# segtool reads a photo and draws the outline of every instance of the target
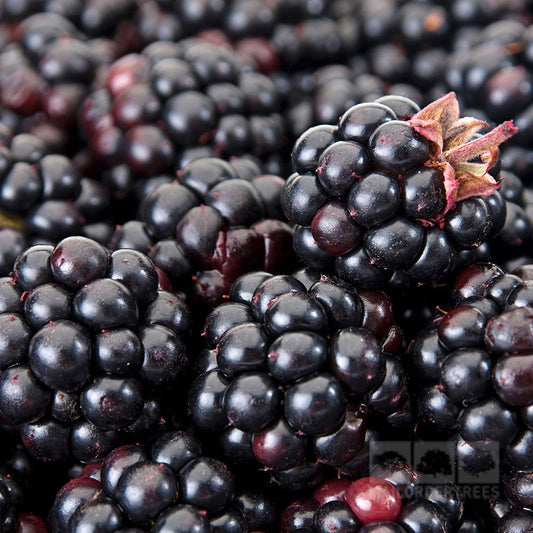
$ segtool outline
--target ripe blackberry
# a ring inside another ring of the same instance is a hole
[[[152,262],[144,255],[133,250],[120,250],[112,253],[95,241],[80,236],[66,238],[56,246],[38,245],[25,250],[16,260],[13,279],[3,278],[2,288],[3,302],[0,320],[1,371],[0,376],[0,410],[3,423],[20,428],[22,440],[31,453],[43,460],[62,460],[72,455],[81,461],[88,462],[103,457],[116,442],[145,438],[164,421],[164,394],[183,377],[187,363],[184,339],[189,335],[191,322],[187,306],[177,295],[158,289],[158,273]]]
[[[257,0],[231,0],[224,2],[208,2],[193,0],[185,5],[178,1],[157,0],[147,2],[141,7],[138,19],[140,32],[146,42],[161,40],[177,41],[192,35],[198,35],[215,44],[233,48],[238,52],[252,57],[260,70],[267,75],[279,70],[290,72],[297,70],[304,71],[313,66],[330,63],[351,56],[357,50],[359,32],[356,17],[357,7],[348,3],[335,1],[317,3],[311,6],[304,2],[261,2]]]
[[[243,64],[242,58],[237,54],[199,39],[191,39],[174,43],[166,41],[151,43],[142,53],[123,56],[108,68],[100,88],[92,92],[84,102],[80,111],[80,124],[93,158],[101,163],[105,182],[128,200],[137,180],[160,175],[175,176],[175,172],[194,157],[194,150],[203,149],[204,155],[226,157],[250,154],[266,162],[273,154],[276,158],[283,147],[285,136],[278,91],[271,80]]]
[[[520,131],[502,150],[502,167],[516,174],[527,182],[531,158],[530,148],[531,132],[531,116],[530,95],[532,90],[531,61],[530,56],[510,47],[511,42],[520,43],[519,48],[526,50],[531,42],[531,32],[528,21],[507,15],[498,14],[499,8],[490,13],[490,17],[486,18],[485,6],[477,2],[464,12],[477,19],[484,25],[479,27],[479,32],[467,32],[464,27],[464,37],[461,37],[462,44],[455,49],[448,59],[444,74],[446,86],[457,93],[458,97],[468,106],[477,107],[489,121],[499,121],[512,118]],[[466,5],[475,3],[465,1]]]
[[[148,445],[124,445],[114,449],[100,462],[83,471],[80,476],[67,483],[57,494],[47,519],[51,530],[59,532],[74,531],[97,526],[103,530],[110,531],[125,528],[133,528],[137,531],[174,531],[187,532],[242,531],[268,530],[275,518],[274,514],[267,516],[263,509],[272,510],[272,504],[237,484],[237,480],[225,463],[204,454],[200,441],[190,433],[181,430],[164,432]]]
[[[271,472],[276,482],[284,488],[300,490],[308,484],[316,484],[323,466],[341,467],[355,456],[364,444],[366,421],[369,410],[383,417],[400,409],[406,398],[406,382],[401,363],[393,353],[401,347],[401,333],[394,323],[390,303],[383,293],[372,291],[357,292],[313,271],[302,271],[293,276],[256,272],[243,275],[232,286],[229,301],[215,308],[206,319],[204,334],[206,345],[196,369],[197,375],[189,390],[189,412],[193,425],[208,437],[218,431],[221,451],[234,460],[252,465],[258,463]]]
[[[454,93],[449,93],[407,119],[400,120],[394,110],[397,100],[391,97],[384,104],[378,101],[355,105],[344,113],[337,126],[320,125],[310,129],[297,140],[292,153],[294,173],[285,184],[282,194],[282,205],[287,218],[296,225],[294,246],[302,260],[315,266],[332,270],[340,277],[358,286],[376,288],[398,278],[413,284],[436,283],[453,273],[462,251],[477,248],[502,229],[505,204],[496,191],[498,184],[487,172],[496,160],[498,146],[516,131],[511,122],[506,122],[489,133],[470,140],[485,123],[475,119],[459,118],[459,108]],[[479,156],[483,162],[475,162]]]
[[[526,185],[516,174],[504,169],[501,173],[503,179],[500,193],[507,203],[507,213],[504,226],[491,244],[491,260],[503,266],[532,263],[530,256],[533,221],[532,217],[533,213],[532,207],[533,195],[530,187]],[[508,269],[513,270],[514,266]]]
[[[425,383],[418,397],[420,420],[417,430],[421,436],[425,435],[456,439],[458,467],[472,474],[500,468],[502,473],[508,470],[533,468],[529,456],[531,449],[530,422],[527,416],[528,407],[533,401],[529,381],[532,367],[529,354],[532,344],[530,329],[531,319],[530,266],[520,267],[511,274],[505,273],[493,263],[473,265],[459,274],[453,287],[454,305],[443,311],[431,327],[420,333],[410,346],[409,357],[413,369]]]
[[[0,476],[0,523],[2,527],[2,531],[9,533],[17,531],[29,531],[36,533],[45,533],[48,531],[44,520],[36,514],[22,511],[24,507],[23,489],[20,485],[17,474],[9,468],[2,465]]]
[[[31,134],[18,134],[0,148],[0,225],[4,237],[0,242],[2,261],[2,272],[5,276],[11,271],[15,254],[22,251],[21,247],[25,248],[26,241],[20,234],[6,229],[11,226],[21,231],[29,243],[48,243],[55,244],[64,237],[80,234],[95,238],[101,242],[107,243],[114,227],[110,212],[110,194],[106,187],[95,181],[81,176],[70,158],[60,154],[49,152],[42,140]]]
[[[131,0],[119,0],[111,6],[97,0],[85,0],[81,2],[56,2],[52,0],[36,0],[38,1],[8,2],[2,5],[2,21],[14,23],[22,21],[27,18],[38,13],[49,13],[62,16],[76,26],[78,30],[94,37],[112,34],[119,24],[135,10],[135,3]]]
[[[27,248],[27,241],[23,232],[17,227],[18,223],[12,219],[7,219],[7,217],[2,217],[2,219],[6,221],[4,224],[0,223],[0,276],[7,276],[11,271],[16,258],[23,250]]]
[[[201,158],[189,163],[178,172],[177,181],[162,184],[154,188],[141,203],[139,209],[141,226],[135,226],[139,231],[136,237],[129,234],[131,223],[117,230],[111,242],[112,248],[131,247],[142,250],[149,246],[148,256],[175,282],[193,281],[190,291],[201,307],[211,308],[221,302],[223,297],[228,294],[234,279],[252,269],[262,269],[275,273],[286,271],[293,258],[291,251],[292,230],[282,219],[279,197],[284,181],[278,176],[261,174],[256,165],[240,166],[241,159],[228,161],[218,158]]]

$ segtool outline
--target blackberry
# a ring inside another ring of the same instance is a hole
[[[275,517],[264,514],[263,507],[272,510],[273,505],[269,501],[238,485],[234,475],[225,463],[204,454],[200,441],[190,433],[181,430],[163,432],[148,445],[125,445],[115,448],[99,463],[62,487],[57,494],[48,516],[49,527],[55,532],[72,531],[87,527],[99,527],[110,531],[122,528],[133,528],[137,531],[253,531],[255,527],[265,530],[269,528]]]
[[[502,170],[501,174],[503,178],[501,190],[501,194],[507,205],[507,213],[504,224],[500,233],[491,244],[491,259],[502,266],[524,264],[532,263],[530,258],[532,219],[531,202],[533,198],[530,187],[524,184],[522,180],[515,174],[507,170]],[[508,270],[514,270],[513,266]]]
[[[514,172],[527,182],[529,161],[531,157],[529,148],[531,131],[531,110],[528,95],[531,91],[531,63],[527,55],[508,47],[510,42],[519,42],[521,47],[527,47],[531,39],[528,22],[511,16],[498,17],[496,9],[487,20],[484,11],[485,6],[473,5],[469,15],[488,22],[485,26],[480,27],[481,32],[470,35],[465,31],[464,43],[450,55],[444,74],[444,78],[448,88],[455,91],[464,104],[479,108],[479,114],[494,122],[514,118],[519,131],[513,139],[502,151],[502,166],[506,169]]]
[[[100,162],[105,183],[114,188],[124,210],[128,205],[124,200],[131,200],[135,182],[154,176],[165,175],[172,181],[176,171],[190,161],[193,150],[200,148],[209,156],[228,157],[248,154],[265,161],[282,152],[285,135],[283,122],[280,114],[281,102],[277,89],[271,80],[243,64],[240,55],[195,38],[174,43],[165,41],[151,43],[140,53],[123,56],[107,69],[101,87],[91,93],[84,102],[80,111],[80,125],[92,155]]]
[[[123,19],[131,15],[135,8],[135,4],[130,0],[119,0],[112,7],[96,0],[91,0],[80,2],[57,3],[52,0],[46,1],[35,1],[23,2],[17,5],[9,2],[3,6],[2,20],[12,22],[21,21],[39,13],[49,13],[63,17],[72,23],[81,31],[92,36],[112,35]]]
[[[189,163],[178,172],[177,181],[162,184],[154,188],[139,205],[140,221],[128,223],[117,230],[111,241],[112,248],[131,247],[146,251],[156,265],[169,276],[171,280],[184,286],[184,281],[193,281],[189,292],[200,307],[209,309],[221,302],[236,278],[251,269],[262,269],[276,273],[285,271],[293,260],[291,249],[291,227],[281,219],[279,196],[284,181],[278,176],[261,174],[257,166],[239,166],[239,159],[228,161],[218,158],[201,158]],[[143,235],[128,237],[130,225],[139,223]]]
[[[364,444],[366,421],[369,410],[382,417],[399,410],[405,400],[406,379],[396,379],[404,372],[401,363],[392,353],[401,347],[401,332],[396,329],[390,303],[383,293],[375,291],[356,291],[333,281],[315,271],[305,270],[290,276],[256,272],[243,275],[232,285],[229,301],[215,308],[206,319],[204,334],[206,346],[196,368],[198,373],[189,390],[189,414],[194,427],[208,437],[219,432],[222,453],[251,465],[259,464],[270,470],[278,484],[285,488],[300,490],[307,483],[315,484],[324,464],[337,468],[352,460]],[[390,342],[391,336],[398,342]]]
[[[495,470],[501,474],[533,467],[529,457],[531,447],[530,424],[526,413],[533,399],[528,382],[531,366],[529,359],[531,340],[529,329],[531,310],[529,285],[531,277],[528,266],[519,267],[512,273],[505,273],[494,264],[487,263],[474,265],[461,272],[453,286],[453,304],[438,314],[433,326],[420,333],[408,349],[413,371],[417,371],[425,383],[418,397],[420,420],[417,430],[419,435],[451,439],[456,441],[458,467],[471,474]]]
[[[180,40],[191,35],[198,35],[215,44],[230,47],[251,57],[263,73],[270,74],[279,69],[290,72],[296,69],[304,71],[311,65],[327,64],[352,55],[358,48],[358,25],[355,19],[356,7],[342,2],[321,2],[311,7],[304,2],[277,2],[265,4],[255,0],[233,0],[225,2],[211,2],[193,1],[185,5],[175,1],[150,1],[140,8],[139,27],[142,36],[148,42],[159,40]]]
[[[20,530],[28,529],[37,533],[46,533],[47,529],[44,520],[36,514],[22,511],[23,504],[22,495],[22,488],[19,486],[16,474],[4,468],[4,472],[0,473],[0,500],[1,504],[0,521],[2,525],[2,529],[8,533]]]
[[[485,123],[475,119],[459,119],[459,108],[454,94],[450,93],[416,113],[408,120],[399,120],[393,108],[378,101],[355,105],[344,113],[336,126],[315,126],[303,134],[295,144],[292,154],[294,173],[285,184],[282,194],[282,204],[287,218],[314,238],[295,240],[295,247],[301,259],[315,266],[332,270],[340,277],[358,286],[375,288],[399,278],[405,283],[418,284],[424,283],[435,284],[450,275],[460,261],[467,261],[460,253],[478,247],[498,233],[503,225],[505,204],[497,195],[497,182],[487,173],[497,156],[497,146],[516,132],[512,122],[506,122],[486,135],[467,142]],[[485,163],[473,161],[480,155]],[[394,107],[392,96],[387,102]]]
[[[80,234],[88,236],[95,236],[100,242],[107,243],[112,233],[114,225],[110,213],[110,192],[98,182],[81,176],[70,158],[64,155],[50,152],[38,137],[28,134],[18,134],[0,148],[0,226],[6,226],[2,230],[4,237],[1,242],[2,266],[2,274],[7,275],[11,271],[15,257],[29,243],[48,243],[55,244],[64,237]],[[20,231],[14,234],[14,229],[8,230],[10,226]]]
[[[497,94],[507,94],[494,107],[508,110],[505,115],[489,114],[491,120],[505,120],[517,115],[512,108],[522,111],[524,107],[518,101],[529,92],[529,74],[522,69],[521,53],[509,47],[509,43],[524,40],[525,26],[504,6],[471,6],[472,11],[456,19],[454,6],[405,2],[399,6],[387,1],[375,3],[364,1],[354,9],[358,23],[355,35],[356,48],[341,58],[342,63],[333,65],[332,61],[312,72],[298,72],[294,75],[281,73],[282,80],[292,88],[287,93],[291,128],[297,137],[307,129],[318,124],[334,124],[346,109],[355,104],[372,100],[385,94],[401,94],[421,104],[430,102],[450,89],[456,92],[460,101],[470,106],[488,108],[485,102],[496,99]],[[526,82],[521,90],[513,82],[504,83],[505,73],[512,74]],[[285,37],[294,46],[296,40],[290,41],[288,32]],[[400,112],[397,117],[402,119],[406,113]],[[497,79],[488,83],[493,73]],[[364,59],[357,53],[364,50]],[[518,98],[511,97],[515,90]],[[483,112],[476,109],[476,116]],[[468,5],[478,2],[463,2]],[[494,28],[489,24],[495,20]]]
[[[79,236],[65,238],[56,247],[41,245],[26,249],[15,261],[13,280],[4,277],[4,303],[0,320],[1,369],[0,378],[2,392],[0,409],[4,423],[19,427],[23,442],[33,455],[43,460],[62,460],[72,455],[85,463],[103,457],[115,443],[143,438],[162,424],[165,406],[164,395],[186,374],[187,358],[184,341],[190,333],[191,320],[188,309],[183,300],[173,293],[158,289],[158,271],[147,257],[135,250],[120,250],[112,253],[95,241]]]
[[[514,510],[503,516],[497,525],[497,529],[498,533],[503,533],[506,531],[513,531],[524,532],[531,528],[533,524],[533,513],[527,510]]]
[[[2,243],[0,247],[0,276],[7,276],[11,271],[16,258],[23,250],[27,248],[27,241],[24,233],[20,229],[20,225],[12,219],[7,222],[5,226],[0,228],[0,242]]]
[[[320,67],[305,78],[305,83],[297,81],[298,74],[287,80],[291,85],[291,90],[287,97],[287,111],[290,121],[289,125],[292,136],[295,140],[308,129],[317,125],[324,124],[335,125],[346,110],[357,104],[385,97],[393,98],[400,102],[410,102],[403,108],[399,107],[395,110],[402,119],[406,115],[411,115],[419,110],[413,99],[419,104],[423,103],[423,96],[415,86],[406,84],[401,85],[397,84],[390,85],[382,78],[370,73],[367,66],[359,68],[342,64],[331,64]]]

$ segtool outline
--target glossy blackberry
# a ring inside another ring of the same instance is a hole
[[[526,531],[532,527],[533,523],[533,513],[527,510],[517,509],[519,510],[514,510],[505,515],[497,524],[497,529],[498,533],[506,531]]]
[[[40,464],[32,458],[19,441],[16,430],[3,426],[1,430],[0,464],[1,521],[3,530],[9,533],[16,531],[31,531],[37,533],[46,533],[47,527],[41,516],[45,517],[48,507],[53,499],[53,494],[64,478],[64,469],[60,467],[56,469],[54,478],[48,465]],[[48,487],[44,481],[48,475]]]
[[[205,39],[220,46],[233,47],[239,52],[251,57],[263,73],[269,74],[279,69],[286,71],[305,70],[312,66],[331,63],[350,56],[356,51],[358,44],[358,24],[354,17],[357,11],[356,6],[339,2],[321,2],[311,7],[304,2],[278,2],[265,4],[254,0],[234,0],[226,2],[206,2],[194,1],[184,6],[180,2],[168,1],[150,2],[141,9],[140,30],[146,40],[168,39],[177,40],[186,36],[199,34]]]
[[[401,342],[387,344],[395,327],[391,305],[384,294],[376,291],[356,291],[320,275],[316,270],[300,271],[294,276],[268,274],[264,272],[248,273],[237,279],[230,292],[229,301],[215,308],[206,319],[204,338],[206,342],[205,359],[197,368],[197,375],[189,390],[189,414],[194,426],[208,438],[215,431],[224,432],[222,452],[234,458],[240,457],[252,466],[259,464],[269,469],[283,488],[303,487],[305,482],[316,483],[322,464],[338,467],[350,461],[363,447],[368,410],[384,417],[402,407],[407,385],[401,364],[391,353],[400,348]],[[369,402],[370,408],[359,404],[363,401]]]
[[[320,124],[336,125],[345,111],[356,104],[376,100],[376,109],[380,101],[395,113],[395,118],[409,118],[419,110],[419,106],[424,100],[422,95],[415,86],[406,84],[401,85],[388,83],[386,77],[374,75],[371,71],[371,66],[367,62],[363,65],[338,63],[321,66],[307,76],[300,73],[286,75],[291,86],[291,91],[286,95],[289,119],[289,129],[295,140],[308,129]],[[357,127],[356,120],[351,120],[352,126]],[[341,127],[350,127],[349,123]]]
[[[103,456],[114,443],[142,438],[161,425],[164,406],[163,395],[185,375],[187,359],[184,341],[190,333],[191,322],[188,308],[179,296],[157,288],[159,283],[156,268],[146,256],[134,250],[122,250],[112,253],[95,241],[82,237],[68,237],[55,246],[34,246],[21,254],[15,264],[12,285],[6,279],[0,329],[2,398],[0,410],[6,424],[20,426],[24,445],[41,460],[63,460],[71,454],[86,463]],[[17,303],[9,291],[15,294],[25,291]]]
[[[514,273],[506,273],[494,264],[475,264],[465,270],[456,278],[452,294],[455,303],[441,311],[433,326],[420,334],[412,343],[408,351],[414,369],[426,383],[418,397],[420,421],[417,430],[420,434],[449,439],[458,434],[457,451],[459,467],[469,472],[479,472],[499,463],[501,471],[529,468],[530,430],[525,412],[533,400],[528,382],[531,369],[530,355],[531,337],[528,329],[530,323],[529,268],[525,266],[517,269]]]
[[[6,225],[6,226],[0,229],[0,242],[2,243],[0,246],[0,276],[7,276],[12,270],[16,257],[27,248],[27,240],[23,232],[18,228]]]
[[[480,33],[464,31],[460,39],[461,45],[450,55],[444,74],[444,78],[448,87],[456,92],[466,105],[479,108],[480,113],[492,121],[515,118],[520,131],[517,135],[502,151],[503,167],[514,172],[527,180],[530,155],[528,145],[531,132],[531,111],[527,96],[531,89],[531,62],[527,55],[508,49],[509,42],[516,41],[527,47],[531,40],[531,35],[528,22],[508,16],[494,17],[498,10],[489,10],[491,16],[486,20],[483,6],[473,2],[463,2],[468,7],[465,12],[474,17],[479,16]],[[520,79],[520,88],[514,83]]]
[[[201,39],[192,38],[181,42],[155,42],[149,45],[140,54],[130,54],[120,58],[107,69],[100,88],[91,93],[80,109],[80,125],[92,154],[101,164],[107,176],[106,181],[115,191],[118,199],[122,199],[122,207],[127,208],[124,199],[131,199],[136,181],[159,175],[167,175],[171,178],[187,161],[192,149],[201,148],[207,155],[227,158],[247,154],[266,160],[272,155],[280,154],[284,147],[285,132],[281,114],[281,101],[276,87],[270,79],[243,64],[242,58],[231,50],[213,45]],[[127,180],[117,181],[113,176],[124,171],[128,176]]]
[[[313,240],[295,239],[295,249],[304,262],[329,271],[358,286],[374,288],[400,277],[414,284],[434,284],[447,278],[466,258],[463,251],[477,248],[498,233],[504,225],[505,204],[495,191],[498,184],[487,172],[497,156],[496,146],[511,136],[516,130],[510,121],[499,126],[485,137],[475,137],[475,132],[485,123],[472,119],[466,134],[455,142],[432,136],[431,129],[437,122],[461,120],[455,94],[449,93],[406,119],[396,114],[394,106],[400,114],[405,101],[393,96],[367,103],[357,104],[346,111],[336,126],[316,126],[301,135],[294,146],[292,160],[295,172],[287,182],[282,193],[282,205],[287,218],[298,226],[295,236],[309,227]],[[475,160],[492,142],[496,143],[489,163],[469,163],[467,175],[458,165]],[[323,259],[329,254],[333,267]],[[462,146],[448,149],[455,143]],[[413,101],[412,110],[418,109]]]
[[[500,193],[506,204],[506,216],[502,229],[491,244],[491,259],[512,271],[518,265],[530,263],[531,236],[532,220],[531,202],[532,198],[530,187],[514,173],[508,170],[502,170],[501,175],[504,178]]]
[[[275,516],[266,516],[262,508],[272,509],[272,504],[264,498],[257,497],[245,488],[237,488],[235,476],[224,462],[205,455],[199,440],[191,434],[181,430],[164,432],[153,440],[150,445],[124,445],[114,449],[89,471],[85,469],[80,476],[70,481],[59,490],[49,512],[48,523],[53,531],[69,531],[87,527],[95,527],[95,521],[108,530],[120,528],[133,528],[137,531],[234,531],[233,527],[242,532],[253,531],[252,527],[268,529]]]
[[[238,159],[227,161],[220,158],[201,158],[189,163],[179,171],[177,181],[162,184],[154,188],[139,205],[140,222],[130,222],[118,229],[111,241],[112,248],[134,248],[141,251],[149,247],[148,256],[175,283],[189,282],[189,292],[200,307],[209,309],[220,303],[237,277],[250,270],[259,269],[275,273],[285,272],[294,261],[291,247],[292,231],[289,225],[282,220],[279,197],[284,181],[278,176],[261,174],[256,165],[248,165],[246,175]]]
[[[47,533],[47,528],[43,519],[37,515],[32,513],[22,511],[24,504],[22,488],[15,472],[8,467],[3,466],[3,471],[0,475],[0,509],[1,507],[0,519],[3,530],[9,533],[19,530],[35,531],[37,533]]]

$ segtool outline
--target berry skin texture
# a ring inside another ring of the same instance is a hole
[[[423,163],[427,158],[429,154],[429,148],[427,142],[414,131],[407,122],[391,120],[379,126],[374,132],[372,136],[369,140],[369,144],[372,156],[378,167],[397,175],[405,172],[418,165]]]
[[[344,499],[357,517],[364,524],[380,520],[395,521],[399,514],[402,506],[400,493],[393,484],[383,479],[371,477],[366,477],[355,481],[347,488],[344,495]]]
[[[87,284],[91,281],[105,276],[108,266],[108,254],[104,247],[87,238],[79,237],[75,239],[66,239],[55,248],[50,260],[51,268],[55,278],[61,283],[70,289],[78,289]],[[69,257],[73,255],[81,259],[76,262],[69,261]]]

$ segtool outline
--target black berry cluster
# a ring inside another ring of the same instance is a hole
[[[304,1],[285,1],[263,2],[256,0],[227,0],[216,2],[206,2],[202,0],[190,0],[185,4],[178,0],[152,0],[143,3],[137,17],[139,31],[145,41],[168,40],[178,41],[193,35],[199,35],[213,43],[233,48],[238,52],[251,57],[261,72],[276,75],[280,72],[307,71],[310,67],[334,62],[353,55],[359,45],[359,26],[357,18],[358,7],[356,3],[332,0],[310,4]]]
[[[372,466],[371,475],[355,479],[346,477],[334,478],[327,480],[317,487],[311,497],[299,499],[290,503],[281,514],[279,527],[282,533],[290,533],[301,528],[314,533],[341,533],[353,531],[368,533],[409,533],[415,531],[423,531],[448,533],[468,527],[489,527],[479,516],[473,520],[469,516],[468,503],[461,492],[460,487],[451,482],[423,482],[414,466],[399,457],[378,457]]]
[[[504,272],[494,264],[487,263],[471,266],[458,276],[454,286],[455,305],[444,311],[434,324],[419,335],[410,346],[408,357],[413,369],[425,382],[418,394],[419,425],[416,431],[423,436],[455,441],[458,468],[473,475],[496,471],[507,496],[514,505],[525,507],[525,487],[532,486],[528,472],[533,468],[531,460],[532,438],[530,414],[533,397],[531,393],[531,311],[531,266],[518,267],[512,274]]]
[[[204,334],[207,345],[195,363],[197,376],[189,390],[189,413],[195,428],[204,433],[217,432],[222,452],[237,462],[258,463],[270,470],[280,486],[296,489],[318,481],[322,464],[340,468],[355,457],[364,444],[367,413],[371,410],[385,416],[399,410],[406,398],[407,382],[401,363],[393,353],[401,347],[401,333],[394,324],[390,303],[382,293],[371,291],[358,293],[313,271],[304,270],[295,276],[273,275],[263,272],[249,273],[237,279],[230,292],[230,301],[215,308],[207,318]]]
[[[210,533],[527,533],[533,532],[533,324],[531,288],[533,255],[533,3],[525,0],[0,0],[0,530],[9,533],[205,532]]]
[[[282,195],[282,205],[287,218],[295,224],[294,245],[297,254],[307,263],[335,274],[357,286],[368,288],[382,287],[389,282],[406,284],[437,283],[453,273],[462,252],[474,250],[498,233],[505,223],[505,202],[496,190],[498,184],[487,172],[496,157],[495,147],[514,133],[513,123],[506,123],[494,130],[486,142],[474,134],[484,123],[475,119],[461,121],[455,95],[450,93],[422,110],[406,97],[384,96],[373,102],[357,104],[344,113],[336,126],[322,125],[309,128],[297,141],[291,154],[295,173],[287,180]],[[479,155],[485,163],[462,164]],[[492,140],[494,146],[490,155],[486,150]]]
[[[276,87],[272,80],[247,65],[246,59],[232,51],[195,38],[177,43],[165,41],[151,43],[141,53],[124,55],[107,68],[100,88],[90,94],[80,109],[80,124],[93,158],[100,162],[104,181],[119,193],[126,195],[133,192],[135,181],[144,178],[166,174],[171,176],[188,162],[202,156],[228,157],[247,154],[264,162],[271,157],[278,159],[287,141],[281,113],[281,100]],[[274,161],[274,165],[278,170],[281,164]]]
[[[0,294],[1,310],[0,321],[1,371],[0,378],[0,410],[2,423],[19,427],[24,445],[41,460],[64,460],[71,455],[83,461],[90,461],[105,455],[113,444],[123,439],[135,440],[154,431],[161,424],[162,410],[159,399],[163,392],[175,386],[186,370],[187,358],[184,341],[190,332],[190,316],[184,301],[172,293],[158,289],[158,273],[151,260],[135,250],[122,250],[112,253],[98,243],[84,237],[68,237],[56,246],[37,245],[20,254],[14,266],[14,279],[2,278]]]
[[[80,105],[91,89],[91,85],[100,75],[100,69],[125,53],[137,47],[137,40],[130,30],[135,26],[129,18],[136,9],[135,1],[131,0],[118,0],[114,2],[103,2],[99,0],[68,2],[25,1],[19,2],[3,2],[0,8],[1,33],[0,40],[0,88],[1,122],[10,126],[18,133],[32,133],[39,137],[51,151],[63,153],[78,149],[76,116]]]
[[[3,531],[10,533],[17,531],[26,531],[38,533],[46,533],[47,529],[44,520],[34,513],[36,509],[35,502],[35,495],[39,489],[40,479],[37,473],[39,467],[34,462],[22,445],[18,444],[14,434],[7,428],[3,428],[0,432],[1,441],[0,450],[0,525]]]
[[[280,176],[262,174],[256,165],[244,159],[236,159],[229,162],[220,158],[201,158],[187,164],[178,172],[177,180],[156,186],[139,205],[140,220],[128,222],[117,229],[110,244],[113,249],[133,248],[146,253],[171,280],[184,286],[192,281],[190,291],[202,307],[211,308],[220,303],[237,277],[252,269],[259,269],[277,273],[284,271],[291,266],[292,229],[283,219],[279,198],[284,181]]]

